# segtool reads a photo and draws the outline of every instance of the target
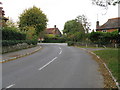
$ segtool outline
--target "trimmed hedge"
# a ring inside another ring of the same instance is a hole
[[[2,40],[2,46],[10,46],[19,44],[26,43],[29,45],[33,44],[31,45],[37,45],[37,42],[39,41],[35,40]]]
[[[44,38],[46,39],[42,42],[47,43],[65,43],[66,41],[67,40],[62,38],[58,37],[60,38]]]
[[[67,42],[68,46],[74,46],[74,42],[73,41],[69,41]]]
[[[26,39],[26,35],[27,34],[20,32],[19,31],[17,28],[13,27],[4,27],[2,30],[2,40],[25,40]]]

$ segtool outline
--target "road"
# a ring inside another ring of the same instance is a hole
[[[98,70],[99,68],[97,63],[93,60],[91,55],[84,51],[79,48],[73,47],[69,47],[65,45],[59,44],[42,44],[43,49],[31,55],[24,57],[20,58],[16,60],[5,63],[3,63],[2,68],[3,82],[2,84],[3,88],[103,88],[103,77]]]

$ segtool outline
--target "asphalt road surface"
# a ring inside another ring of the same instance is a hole
[[[65,44],[42,44],[43,49],[29,56],[23,57],[16,60],[5,63],[2,64],[2,76],[3,82],[2,84],[3,88],[103,88],[103,77],[98,70],[99,68],[97,63],[93,60],[91,55],[84,51],[79,48],[71,47],[69,47]]]

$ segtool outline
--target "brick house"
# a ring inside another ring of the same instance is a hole
[[[51,34],[61,36],[62,35],[60,31],[56,26],[55,24],[54,27],[55,28],[49,28],[45,29],[45,33],[47,34]]]
[[[114,18],[108,19],[108,21],[107,22],[100,26],[99,23],[99,21],[96,22],[96,31],[107,32],[111,32],[116,31],[120,29],[120,17],[116,17],[118,18]]]

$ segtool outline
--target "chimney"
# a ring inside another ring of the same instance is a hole
[[[56,25],[54,25],[54,28],[56,28]]]
[[[96,29],[99,28],[99,21],[97,21],[96,24]]]

